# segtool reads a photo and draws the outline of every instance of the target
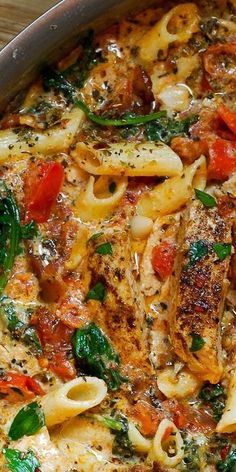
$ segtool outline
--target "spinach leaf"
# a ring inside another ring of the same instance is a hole
[[[130,458],[134,453],[133,447],[128,435],[128,423],[127,419],[124,415],[120,414],[115,414],[114,416],[104,417],[104,424],[110,428],[111,432],[115,437],[114,438],[112,449],[112,453],[116,456],[126,458]]]
[[[198,120],[197,116],[195,115],[188,117],[182,120],[178,120],[174,118],[168,118],[166,111],[165,114],[151,123],[148,123],[145,128],[144,133],[146,138],[151,141],[161,141],[167,144],[169,144],[172,139],[177,136],[188,136],[190,127]]]
[[[184,442],[184,453],[183,464],[181,468],[182,471],[191,472],[199,472],[200,470],[200,463],[201,463],[199,455],[199,446],[195,440],[193,439],[185,439]]]
[[[236,472],[236,449],[233,449],[228,455],[226,458],[226,459],[218,461],[216,465],[216,470],[219,472]]]
[[[113,348],[109,341],[96,324],[92,322],[85,327],[76,330],[72,338],[72,342],[75,355],[79,365],[84,371],[90,375],[95,375],[106,382],[110,390],[117,390],[126,379],[121,376],[120,371],[120,360],[118,355]]]
[[[204,346],[205,342],[205,340],[199,335],[195,333],[191,333],[192,341],[192,343],[190,349],[191,352],[196,352],[200,350]]]
[[[46,92],[47,91],[53,90],[55,91],[63,94],[67,99],[69,103],[73,102],[77,92],[76,88],[64,77],[64,75],[57,70],[56,70],[49,67],[43,71],[42,80],[43,78],[43,86]]]
[[[35,401],[25,406],[18,412],[13,421],[11,425],[9,430],[8,435],[11,440],[15,440],[19,439],[25,435],[29,436],[33,435],[42,428],[45,424],[45,419],[43,411],[40,405]]]
[[[213,249],[216,253],[220,261],[223,261],[226,257],[231,255],[231,251],[232,245],[228,243],[217,243],[213,245]]]
[[[112,255],[113,253],[112,245],[110,242],[106,242],[96,247],[95,252],[101,255]]]
[[[195,192],[196,198],[202,202],[205,207],[210,208],[212,208],[216,206],[217,204],[215,198],[209,194],[200,190],[195,188],[194,190]]]
[[[202,400],[203,404],[209,405],[212,409],[213,417],[217,422],[219,421],[222,415],[225,405],[225,393],[223,387],[219,384],[212,385],[207,383],[201,390],[199,394],[199,398]]]
[[[29,450],[25,453],[20,451],[16,449],[6,448],[4,448],[3,451],[7,464],[8,469],[12,472],[39,472],[40,463],[33,452],[33,451]]]
[[[190,247],[188,252],[189,258],[189,262],[187,266],[187,267],[191,267],[193,266],[200,260],[208,254],[208,247],[205,241],[201,240],[197,241],[196,241],[190,244]]]
[[[88,293],[86,297],[86,301],[91,300],[93,300],[104,301],[106,293],[104,284],[101,282],[99,282],[91,288]]]

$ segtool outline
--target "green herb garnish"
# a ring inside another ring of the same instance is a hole
[[[99,233],[94,233],[88,240],[88,242],[96,241],[96,240],[105,233],[102,232],[97,232]]]
[[[106,425],[110,428],[112,433],[115,437],[113,442],[112,451],[113,454],[119,457],[128,458],[132,457],[134,453],[133,447],[128,435],[128,423],[127,419],[124,415],[118,414],[113,418],[109,418]]]
[[[207,193],[195,188],[194,190],[195,192],[196,198],[201,201],[201,202],[204,206],[208,208],[212,208],[216,206],[217,204],[217,203],[214,197]]]
[[[91,300],[97,300],[102,302],[105,298],[106,292],[104,284],[101,282],[99,282],[91,288],[88,293],[86,297],[86,301]]]
[[[216,466],[216,470],[219,472],[235,472],[236,470],[236,449],[233,449],[224,460],[221,460],[217,462]]]
[[[53,90],[60,93],[61,93],[67,98],[68,102],[73,102],[76,96],[77,92],[76,87],[75,87],[66,79],[62,73],[57,70],[56,70],[49,67],[43,71],[43,86],[46,92],[47,91]]]
[[[11,440],[15,440],[19,439],[25,435],[29,436],[33,435],[42,428],[45,424],[45,419],[43,411],[40,405],[35,401],[25,406],[18,412],[13,421],[9,430],[8,435]]]
[[[196,352],[200,350],[201,350],[205,343],[205,340],[199,335],[195,333],[192,333],[190,334],[192,338],[192,343],[190,349],[191,352]]]
[[[200,260],[208,254],[208,247],[205,241],[201,240],[200,240],[190,244],[190,247],[188,252],[189,260],[187,267],[191,267],[193,266]]]
[[[87,326],[76,331],[72,338],[72,341],[75,354],[77,360],[80,368],[90,375],[94,375],[104,380],[107,384],[110,390],[117,390],[125,379],[120,374],[120,360],[118,355],[113,348],[109,341],[97,325],[92,322]]]
[[[180,470],[184,472],[199,472],[200,470],[200,465],[201,463],[199,451],[199,445],[198,445],[196,440],[192,439],[184,439],[184,452],[183,465]]]
[[[213,249],[217,255],[219,260],[222,261],[226,258],[226,257],[231,255],[231,251],[232,245],[228,243],[215,243],[217,244],[213,244]]]
[[[131,125],[141,125],[155,120],[164,116],[166,112],[164,111],[157,112],[146,115],[125,115],[119,119],[115,119],[97,115],[92,112],[85,103],[81,100],[76,99],[74,102],[76,106],[77,106],[86,114],[89,119],[99,125],[104,126],[115,126],[117,127]]]
[[[187,119],[180,120],[168,118],[166,110],[163,115],[156,120],[151,123],[149,123],[145,126],[144,133],[146,138],[151,141],[161,141],[167,144],[169,144],[172,139],[177,136],[182,136],[180,135],[188,136],[190,127],[197,121],[198,117],[195,115],[185,118]]]
[[[26,452],[22,452],[16,449],[7,448],[3,448],[3,453],[5,457],[8,469],[12,472],[36,472],[39,470],[40,464],[33,451],[29,450]]]
[[[199,398],[201,399],[204,404],[208,405],[212,408],[213,418],[218,422],[220,419],[222,415],[225,405],[225,393],[223,387],[219,384],[211,385],[213,384],[206,384],[201,390],[199,394]]]
[[[96,247],[95,252],[101,255],[112,255],[113,253],[112,245],[110,242],[106,242]]]

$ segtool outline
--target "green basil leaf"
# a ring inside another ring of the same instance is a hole
[[[9,438],[13,440],[17,440],[18,439],[25,435],[29,436],[33,435],[42,428],[45,424],[45,419],[43,411],[40,405],[35,401],[25,406],[18,412],[13,421],[11,425],[10,429],[8,433]]]
[[[7,464],[8,469],[12,472],[35,472],[39,470],[40,464],[33,451],[29,450],[26,452],[22,452],[16,449],[6,448],[4,448],[3,451]]]
[[[97,245],[95,252],[101,255],[112,255],[113,253],[112,244],[110,242],[106,242],[102,244],[98,246]]]
[[[217,255],[219,260],[222,261],[226,258],[226,257],[231,255],[231,251],[232,245],[228,243],[217,243],[213,245],[213,248]]]
[[[208,254],[208,248],[207,244],[203,240],[199,240],[190,244],[190,247],[188,253],[189,257],[189,261],[188,266],[193,266],[200,260]]]
[[[216,206],[217,204],[217,203],[214,197],[209,194],[198,189],[194,189],[195,193],[197,199],[200,200],[203,205],[208,208],[212,208]]]
[[[205,340],[199,335],[195,333],[191,333],[192,341],[192,343],[190,349],[191,352],[195,352],[201,350],[205,343]]]
[[[79,367],[83,369],[84,372],[90,375],[94,375],[104,380],[107,384],[110,390],[116,390],[120,387],[121,383],[128,380],[120,376],[120,359],[110,342],[97,325],[93,322],[83,328],[77,329],[72,338],[73,347]]]
[[[113,194],[115,192],[116,188],[117,187],[116,182],[112,181],[109,185],[109,192]]]
[[[104,285],[102,282],[98,282],[94,287],[90,289],[86,297],[86,301],[91,300],[93,300],[104,301],[106,293]]]
[[[224,460],[221,460],[217,462],[216,467],[217,472],[235,472],[236,468],[236,449],[233,449]]]

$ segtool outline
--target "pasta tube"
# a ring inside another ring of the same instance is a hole
[[[159,425],[153,441],[153,445],[150,454],[152,459],[157,460],[162,466],[172,468],[179,464],[183,458],[184,454],[184,445],[183,440],[179,431],[173,422],[167,419],[163,419]]]
[[[186,3],[184,4],[180,4],[173,8],[161,18],[161,20],[148,31],[141,40],[139,44],[140,48],[140,58],[145,62],[151,62],[158,58],[158,52],[162,50],[162,54],[168,50],[170,44],[174,42],[183,43],[187,42],[193,34],[198,31],[198,24],[199,22],[197,6],[193,3]],[[168,27],[171,22],[175,25],[175,32],[173,33],[169,32]]]
[[[135,143],[123,142],[112,144],[102,149],[96,149],[94,144],[87,144],[80,142],[76,144],[76,149],[71,154],[80,167],[90,173],[96,175],[134,176],[175,176],[182,172],[183,166],[180,158],[170,147],[160,142],[140,143]]]
[[[236,431],[236,370],[235,370],[232,375],[229,386],[227,399],[225,408],[222,416],[216,428],[217,433],[232,433]]]
[[[158,185],[152,190],[142,196],[139,201],[137,208],[138,214],[152,218],[157,218],[158,215],[164,215],[175,212],[183,206],[192,196],[194,187],[204,190],[206,183],[206,161],[204,156],[202,156],[192,164],[184,169],[184,172],[179,176],[173,177]]]
[[[159,390],[168,398],[184,398],[189,396],[196,392],[201,386],[201,382],[195,377],[193,373],[192,373],[187,370],[182,370],[178,373],[176,373],[174,367],[167,367],[162,371],[158,374],[157,383]]]
[[[27,129],[24,134],[14,132],[14,130],[10,129],[0,131],[0,164],[1,164],[10,159],[16,160],[34,154],[52,154],[67,151],[73,139],[76,132],[83,121],[85,116],[83,112],[77,108],[73,108],[71,112],[66,112],[63,116],[64,126],[60,125],[45,131],[37,132]]]
[[[45,395],[42,400],[42,406],[44,411],[46,424],[49,427],[63,422],[101,403],[107,394],[107,388],[104,381],[95,377],[80,377],[66,383],[58,388],[54,389]]]

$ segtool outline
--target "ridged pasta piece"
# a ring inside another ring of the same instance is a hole
[[[45,416],[46,425],[50,427],[63,422],[78,415],[83,412],[101,403],[107,394],[107,388],[104,381],[95,377],[79,377],[66,383],[65,384],[50,391],[44,396],[41,402]]]
[[[183,168],[181,160],[177,154],[168,146],[160,142],[141,143],[127,142],[123,142],[111,144],[102,149],[95,149],[95,143],[86,144],[81,142],[77,143],[76,148],[71,154],[81,168],[92,174],[97,175],[135,176],[172,176],[180,174]]]
[[[95,185],[95,178],[91,176],[88,181],[85,189],[81,191],[78,197],[76,204],[76,210],[75,208],[76,215],[84,221],[98,220],[107,216],[117,207],[120,201],[124,195],[127,187],[127,178],[125,177],[112,179],[116,184],[116,188],[114,193],[110,196],[98,198],[95,194],[95,186],[99,186],[99,178]],[[107,185],[103,182],[104,190]],[[107,178],[107,184],[110,180]]]
[[[231,377],[228,389],[227,396],[226,405],[222,416],[218,424],[217,423],[216,431],[219,433],[231,433],[236,432],[236,370],[234,370],[231,375]]]
[[[162,466],[172,468],[179,464],[183,458],[184,454],[184,445],[182,437],[178,429],[173,422],[167,419],[163,419],[160,423],[154,438],[152,448],[150,454],[151,459],[157,460]]]
[[[157,216],[172,213],[178,210],[189,201],[193,194],[193,189],[198,188],[204,190],[206,183],[206,160],[204,156],[202,156],[192,164],[184,169],[182,175],[173,177],[158,185],[151,191],[145,194],[141,197],[137,206],[137,210],[138,214],[152,218],[157,218]]]
[[[129,421],[128,428],[128,435],[130,442],[131,440],[132,445],[137,452],[144,453],[148,453],[151,447],[151,442],[150,440],[143,437],[142,435],[133,423]]]
[[[73,140],[74,136],[84,119],[85,115],[80,109],[74,108],[69,112],[65,112],[62,118],[65,124],[52,127],[48,130],[40,132],[37,132],[26,129],[25,134],[22,127],[22,133],[17,133],[12,129],[0,130],[0,164],[2,164],[6,161],[13,160],[18,160],[30,155],[43,154],[51,154],[68,151],[68,149]]]
[[[140,57],[143,62],[151,62],[158,58],[159,51],[166,53],[170,44],[175,42],[184,43],[188,41],[194,33],[198,31],[199,18],[197,6],[193,3],[187,3],[181,4],[173,8],[161,18],[162,19],[148,31],[141,40],[139,44],[140,50]],[[168,29],[170,22],[174,24],[176,32],[171,34]]]
[[[164,369],[164,370],[158,373],[157,382],[158,387],[161,392],[168,398],[184,398],[189,396],[196,392],[200,388],[201,384],[194,374],[185,369],[180,371],[179,373],[175,373],[175,367],[171,366]]]

